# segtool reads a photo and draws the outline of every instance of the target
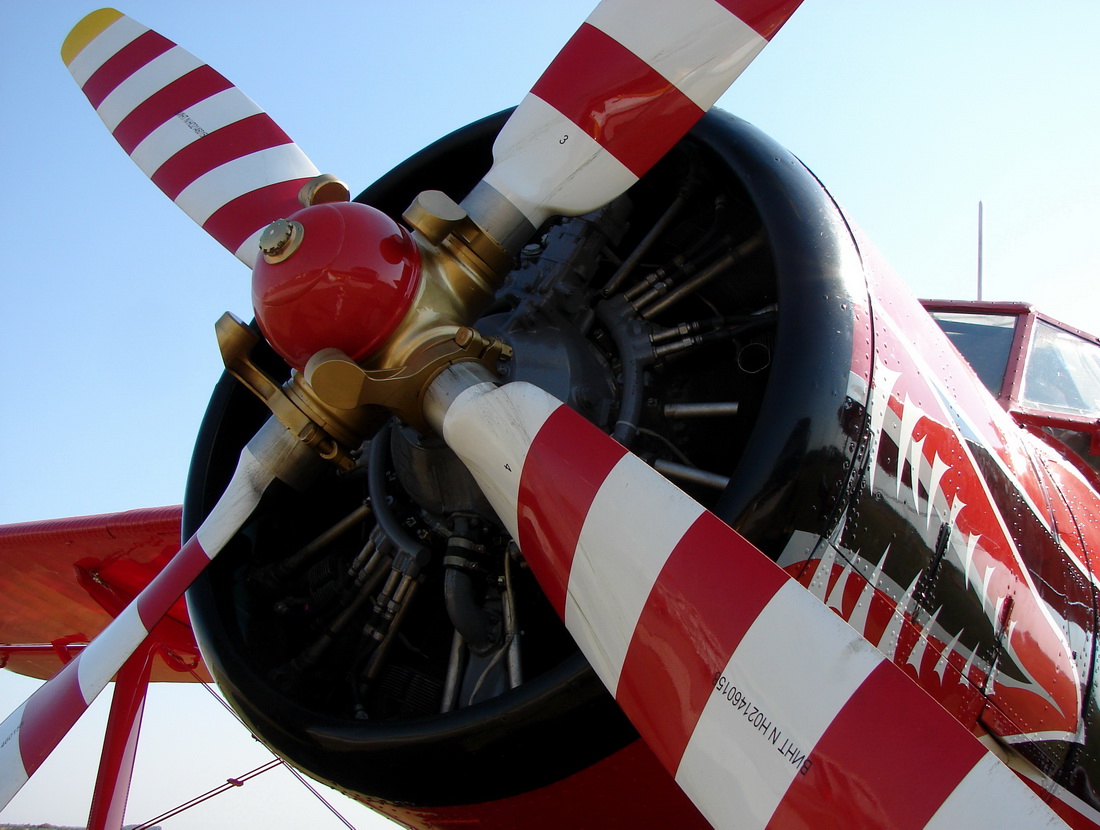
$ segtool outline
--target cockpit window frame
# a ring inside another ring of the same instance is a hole
[[[1005,371],[999,391],[992,394],[1004,408],[1010,410],[1010,402],[1018,401],[1022,388],[1027,353],[1035,318],[1038,313],[1030,304],[1022,303],[948,300],[921,300],[922,306],[931,314],[942,312],[961,314],[1014,316],[1016,320]]]
[[[993,314],[1017,317],[1005,372],[999,392],[994,395],[1000,405],[1021,425],[1045,430],[1049,433],[1064,430],[1086,434],[1090,437],[1088,453],[1094,457],[1090,461],[1095,464],[1100,453],[1100,418],[1044,408],[1024,400],[1024,386],[1029,357],[1036,331],[1041,322],[1100,346],[1100,338],[1066,324],[1038,311],[1030,303],[945,300],[921,300],[922,306],[931,314],[942,312],[957,314]]]

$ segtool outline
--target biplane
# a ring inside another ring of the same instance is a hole
[[[64,726],[114,676],[138,698],[150,671],[211,674],[252,730],[287,761],[412,827],[475,821],[484,827],[634,824],[952,826],[967,823],[1092,826],[1095,628],[1096,340],[1020,306],[923,307],[908,294],[815,178],[790,154],[741,120],[706,110],[797,4],[626,4],[604,0],[516,110],[481,120],[431,145],[350,201],[338,180],[320,174],[266,115],[215,72],[158,34],[109,9],[89,15],[66,41],[64,60],[122,148],[210,235],[254,269],[255,324],[224,317],[217,330],[227,372],[202,423],[183,508],[9,530],[13,549],[81,549],[67,567],[64,602],[44,596],[27,556],[28,607],[74,605],[118,619],[94,640],[91,620],[47,641],[4,635],[8,666],[45,675],[66,667],[4,725],[4,781],[32,772]],[[124,774],[134,718],[120,710],[104,769]],[[116,787],[103,785],[94,825],[120,820]]]

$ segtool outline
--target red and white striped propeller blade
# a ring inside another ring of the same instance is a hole
[[[609,202],[630,187],[668,151],[722,95],[799,6],[800,0],[602,0],[542,75],[503,128],[495,144],[493,167],[462,204],[472,218],[507,250],[514,251],[551,215],[581,215]]]
[[[299,210],[298,193],[304,183],[318,175],[316,167],[271,118],[220,74],[168,39],[114,9],[102,9],[85,16],[70,33],[62,46],[62,57],[72,75],[119,144],[152,181],[211,236],[251,268],[258,253],[258,235],[271,222]]]
[[[243,450],[235,472],[225,492],[207,518],[158,576],[73,660],[35,692],[0,725],[0,810],[14,797],[158,623],[199,574],[237,532],[257,506],[264,492],[276,477],[294,478],[320,458],[298,441],[273,418]]]
[[[520,546],[532,570],[591,664],[653,751],[708,820],[718,827],[850,826],[855,827],[1064,827],[1063,822],[973,735],[855,631],[735,531],[564,404],[531,384],[513,383],[499,387],[460,365],[444,373],[432,385],[425,414],[469,468]]]

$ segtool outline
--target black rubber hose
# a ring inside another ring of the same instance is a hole
[[[458,518],[444,561],[444,599],[449,618],[472,652],[479,656],[485,656],[500,645],[502,628],[500,617],[479,604],[470,567],[474,564],[467,557],[473,543],[465,537],[467,526],[465,520]]]
[[[398,554],[394,558],[396,567],[404,572],[408,569],[401,560],[406,560],[417,565],[426,563],[428,556],[427,548],[415,539],[403,528],[390,508],[386,483],[386,471],[389,460],[390,435],[392,430],[392,420],[382,428],[371,442],[368,469],[368,489],[376,522],[383,532],[398,550]]]

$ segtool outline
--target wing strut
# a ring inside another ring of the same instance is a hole
[[[99,768],[88,823],[89,830],[121,830],[133,771],[141,723],[152,664],[156,651],[156,644],[148,640],[126,660],[116,679]]]
[[[111,680],[146,643],[149,633],[212,559],[219,554],[257,508],[265,491],[277,479],[302,483],[320,462],[317,455],[275,419],[271,418],[250,441],[241,454],[237,469],[221,498],[193,536],[181,548],[174,558],[106,628],[74,659],[43,685],[0,725],[0,809],[6,806]]]

